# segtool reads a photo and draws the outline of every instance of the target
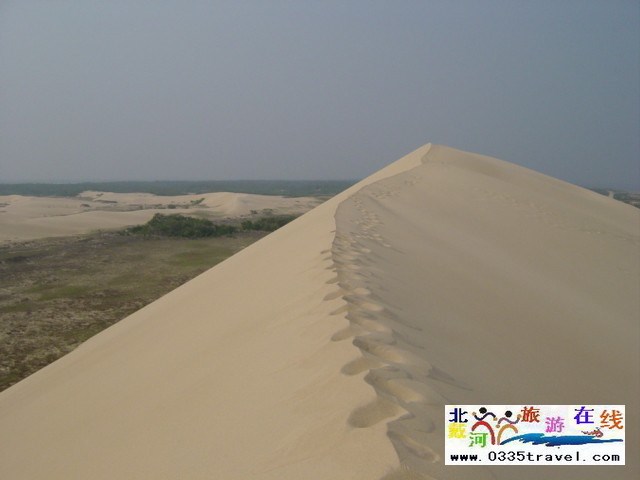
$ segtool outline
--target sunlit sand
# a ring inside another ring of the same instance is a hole
[[[638,417],[640,390],[640,211],[612,199],[502,161],[441,146],[425,145],[84,343],[68,355],[0,394],[0,477],[11,479],[212,479],[296,479],[602,478],[632,479],[640,476],[639,459],[628,447],[639,444]],[[445,467],[443,404],[522,404],[627,404],[627,467],[577,467]]]

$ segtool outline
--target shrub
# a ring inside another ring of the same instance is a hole
[[[291,215],[271,215],[254,220],[246,220],[241,223],[242,230],[255,230],[272,232],[280,228],[298,217]]]
[[[236,226],[227,224],[215,224],[209,220],[185,216],[180,214],[163,214],[157,213],[146,224],[132,227],[125,230],[125,234],[134,234],[148,236],[161,236],[189,238],[216,237],[235,234],[240,229]],[[294,215],[271,215],[254,220],[246,220],[242,222],[240,228],[245,231],[263,231],[272,232],[295,219]]]
[[[150,221],[143,225],[128,228],[128,232],[134,234],[141,234],[147,236],[164,236],[189,238],[214,237],[226,235],[230,235],[238,231],[237,227],[230,225],[217,225],[208,220],[184,216],[179,214],[173,214],[167,215],[157,213]]]

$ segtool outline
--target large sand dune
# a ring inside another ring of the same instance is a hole
[[[444,147],[426,145],[89,340],[75,351],[0,394],[0,479],[220,479],[599,478],[638,479],[638,412],[640,405],[640,211],[627,205],[505,162]],[[443,407],[445,403],[627,404],[627,467],[447,467],[443,465]]]

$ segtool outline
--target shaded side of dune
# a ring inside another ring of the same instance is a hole
[[[350,325],[333,336],[335,341],[350,341],[361,350],[361,357],[342,367],[347,376],[366,372],[365,381],[375,389],[378,398],[369,404],[356,407],[349,420],[353,426],[362,428],[388,421],[388,436],[406,469],[437,478],[541,478],[601,478],[636,478],[639,459],[628,450],[627,467],[566,467],[477,469],[444,467],[443,405],[448,404],[626,404],[629,413],[627,439],[629,446],[638,445],[637,410],[640,391],[640,328],[638,248],[640,219],[637,210],[594,193],[505,162],[434,145],[424,158],[422,165],[363,188],[341,204],[336,215],[338,228],[332,251]],[[405,470],[387,478],[413,478]]]

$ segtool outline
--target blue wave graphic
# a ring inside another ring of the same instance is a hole
[[[530,433],[526,434],[515,436],[501,442],[501,445],[515,441],[519,441],[523,443],[531,443],[535,445],[539,445],[543,444],[547,446],[578,445],[600,443],[622,442],[622,439],[603,439],[585,435],[546,435],[543,433]]]

